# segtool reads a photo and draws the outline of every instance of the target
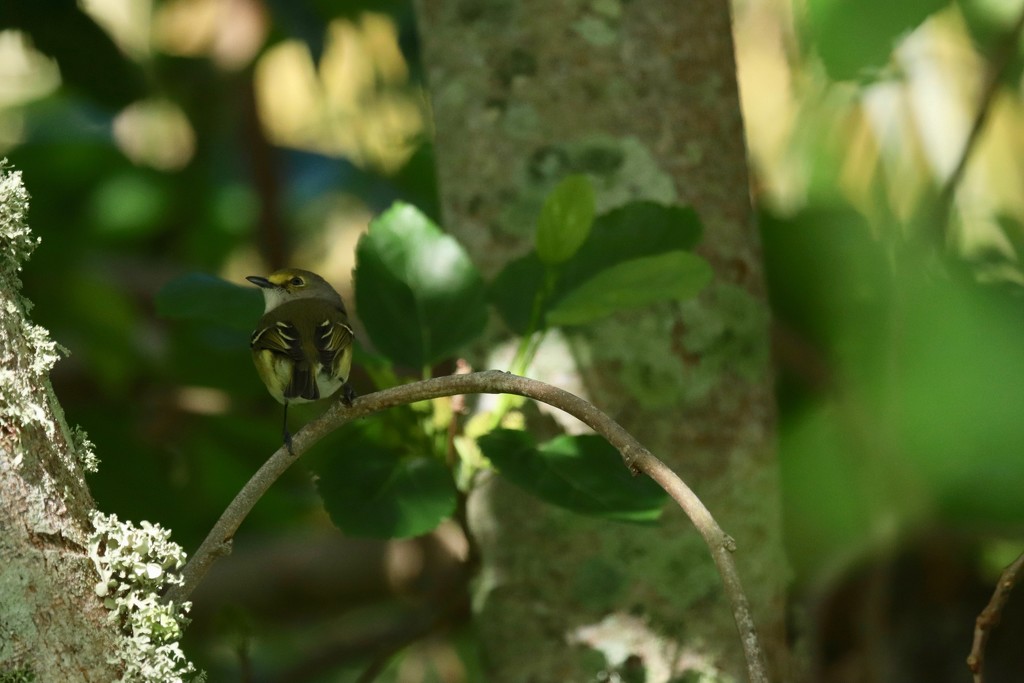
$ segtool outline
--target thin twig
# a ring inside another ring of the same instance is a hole
[[[1002,572],[992,596],[989,602],[976,619],[973,643],[967,662],[968,668],[972,671],[974,683],[983,683],[984,653],[987,642],[992,629],[999,623],[1003,609],[1017,581],[1019,574],[1024,566],[1024,552]]]
[[[293,436],[292,456],[285,447],[279,448],[253,476],[236,496],[183,570],[184,583],[168,593],[167,598],[177,603],[186,600],[213,562],[230,542],[235,532],[252,508],[280,475],[301,455],[319,440],[348,422],[395,406],[452,395],[478,393],[521,395],[554,406],[584,422],[618,449],[626,464],[632,471],[645,473],[661,486],[685,512],[708,546],[722,580],[741,639],[751,683],[768,683],[767,668],[748,601],[732,558],[736,543],[723,531],[697,496],[668,466],[654,456],[622,427],[587,401],[554,386],[497,370],[441,377],[395,387],[358,398],[348,407],[338,400],[321,416]]]
[[[939,237],[944,240],[954,195],[962,180],[969,160],[977,144],[990,112],[1003,77],[1016,55],[1024,28],[1024,9],[1014,24],[1008,31],[997,48],[988,71],[988,77],[981,95],[972,125],[965,142],[956,166],[942,187],[937,204],[936,225],[940,232]]]

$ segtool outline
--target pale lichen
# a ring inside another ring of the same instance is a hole
[[[47,440],[54,441],[59,428],[73,447],[70,452],[76,455],[82,468],[88,472],[95,472],[98,462],[91,444],[81,430],[67,431],[59,406],[48,387],[48,374],[57,361],[68,352],[53,341],[45,328],[31,323],[27,316],[32,303],[19,294],[21,285],[18,275],[23,264],[40,242],[39,237],[33,235],[26,221],[30,197],[23,184],[21,173],[10,169],[5,159],[0,161],[0,423],[18,426],[11,432],[18,435],[32,428],[38,428]]]
[[[512,103],[506,109],[502,118],[502,126],[505,133],[511,138],[528,139],[539,128],[540,122],[536,109],[530,103]]]
[[[37,488],[32,500],[45,500],[46,504],[28,506],[22,514],[25,527],[37,537],[65,537],[61,516],[75,497],[68,491],[83,484],[80,470],[95,471],[98,461],[83,430],[68,428],[47,376],[63,352],[44,329],[28,321],[29,301],[20,295],[19,271],[40,240],[31,233],[26,222],[29,198],[18,173],[10,170],[5,161],[0,161],[0,432],[20,442],[11,449],[9,464],[16,470],[25,466],[30,443],[42,444],[67,467],[65,473],[36,467],[32,480]],[[144,522],[140,529],[94,511],[90,518],[96,532],[89,538],[89,554],[101,578],[95,589],[110,610],[110,618],[120,635],[117,648],[109,654],[109,662],[117,667],[123,683],[147,683],[184,681],[196,672],[178,645],[188,606],[162,602],[160,596],[165,587],[182,582],[177,572],[184,563],[184,552],[169,540],[169,532]],[[22,666],[30,653],[4,648],[5,642],[31,642],[38,630],[28,610],[17,612],[9,608],[0,621],[0,656],[0,660],[14,661],[19,668],[0,672],[0,681],[31,680],[32,670]],[[0,593],[18,593],[27,575],[18,571],[0,574]],[[16,599],[0,603],[18,604]]]
[[[592,680],[624,683],[630,680],[644,680],[650,683],[666,683],[683,680],[704,683],[727,683],[733,680],[718,669],[707,653],[687,645],[659,632],[641,616],[612,611],[603,616],[599,621],[574,627],[565,637],[569,643],[588,647],[602,654],[605,666]]]
[[[110,661],[124,667],[120,683],[181,683],[195,678],[196,670],[181,650],[179,643],[191,604],[186,602],[180,605],[165,602],[159,597],[167,587],[183,583],[179,571],[185,563],[185,554],[181,547],[170,540],[170,531],[144,520],[139,527],[118,520],[116,516],[95,512],[90,517],[95,530],[88,546],[88,552],[100,577],[95,590],[110,611],[110,620],[118,625],[121,635],[117,652],[112,653]]]
[[[20,286],[18,275],[22,263],[27,260],[40,240],[32,234],[26,222],[29,200],[29,195],[22,182],[20,172],[11,170],[5,159],[0,162],[0,423],[41,427],[49,439],[54,436],[54,427],[45,405],[45,396],[36,389],[59,357],[58,349],[44,328],[29,323],[24,317],[30,305],[18,293]]]
[[[567,175],[575,173],[586,174],[594,186],[598,213],[604,213],[634,200],[644,199],[665,204],[675,204],[677,196],[673,178],[659,167],[654,155],[639,139],[629,136],[619,138],[603,135],[598,135],[540,148],[524,163],[518,174],[520,181],[516,201],[510,202],[503,211],[499,226],[510,234],[532,235],[536,224],[536,219],[545,198],[555,185]]]
[[[571,27],[578,35],[595,47],[606,47],[612,45],[619,40],[619,33],[605,18],[592,15],[587,15],[574,22]]]
[[[615,44],[621,40],[619,25],[622,9],[619,0],[593,0],[589,4],[586,13],[572,24],[572,30],[594,47],[605,47]]]
[[[86,472],[93,473],[98,472],[100,461],[94,450],[94,445],[81,427],[77,426],[71,430],[71,439],[74,445],[74,449],[82,468]]]
[[[33,236],[27,224],[26,218],[28,210],[29,194],[23,184],[20,172],[11,170],[6,157],[0,161],[0,277],[5,279],[20,271],[21,265],[39,243],[39,237]]]
[[[749,381],[760,380],[769,364],[769,346],[765,332],[769,324],[769,312],[767,306],[741,287],[731,283],[719,281],[709,288],[708,296],[681,303],[681,311],[686,324],[682,342],[687,352],[699,356],[701,374],[707,377],[717,376],[727,371]]]
[[[767,368],[769,349],[764,333],[768,323],[768,309],[742,288],[730,283],[714,281],[704,294],[691,300],[652,307],[643,311],[623,314],[597,322],[584,332],[592,342],[594,359],[613,363],[619,380],[638,404],[650,410],[699,404],[728,376],[736,376],[748,381],[758,381]],[[672,345],[677,326],[681,330],[682,354]]]
[[[589,347],[595,360],[610,363],[617,369],[618,380],[637,403],[648,410],[663,409],[684,404],[697,393],[706,394],[707,387],[695,387],[687,372],[686,364],[673,350],[671,343],[672,333],[675,322],[671,312],[671,304],[662,304],[645,310],[626,313],[604,319],[581,331],[590,341]]]

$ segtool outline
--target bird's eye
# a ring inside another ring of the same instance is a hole
[[[300,277],[294,277],[290,280],[290,284],[294,286],[299,287],[304,285],[304,280]]]

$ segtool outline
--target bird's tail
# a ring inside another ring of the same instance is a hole
[[[320,398],[319,391],[312,368],[307,363],[301,363],[294,366],[292,374],[291,381],[284,391],[284,398],[289,399],[301,398],[308,400],[316,400]]]

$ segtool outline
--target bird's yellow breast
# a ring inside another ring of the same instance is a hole
[[[291,359],[269,350],[264,349],[253,352],[253,359],[258,373],[272,396],[280,403],[306,403],[312,400],[300,397],[285,398],[284,391],[291,381],[293,364]],[[337,392],[347,379],[351,368],[352,350],[350,346],[343,351],[338,367],[338,375],[334,376],[318,362],[313,366],[314,375],[321,400]]]

